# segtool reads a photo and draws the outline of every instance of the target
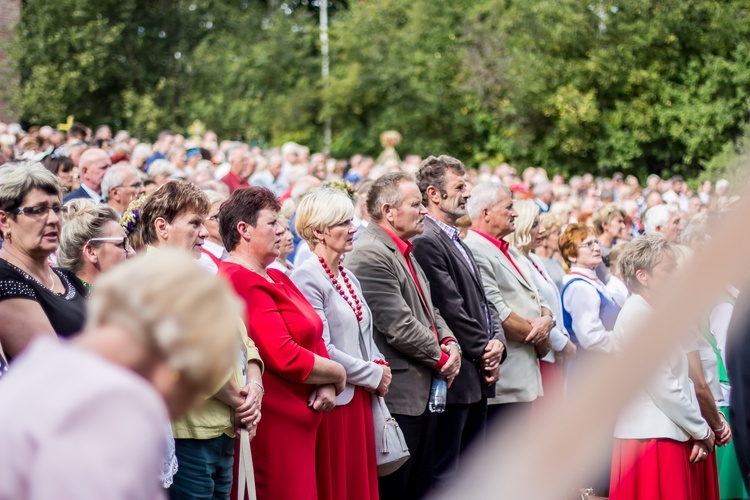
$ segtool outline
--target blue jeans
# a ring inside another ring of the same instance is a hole
[[[236,440],[225,435],[215,438],[202,440],[194,439],[175,439],[175,451],[178,462],[178,470],[169,489],[170,500],[224,500],[229,499],[233,481],[234,446]]]

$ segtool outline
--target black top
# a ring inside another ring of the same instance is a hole
[[[37,280],[19,268],[0,258],[0,301],[19,298],[32,300],[40,304],[57,335],[61,337],[69,337],[79,332],[83,329],[86,316],[85,307],[85,289],[80,280],[68,271],[57,268],[52,269],[60,278],[65,288],[65,293],[61,294],[55,293],[44,286]]]

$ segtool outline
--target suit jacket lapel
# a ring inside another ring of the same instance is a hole
[[[435,222],[428,218],[425,218],[425,225],[435,232],[440,240],[464,267],[470,274],[475,283],[480,290],[484,289],[478,278],[478,270],[472,261],[473,269],[451,239]],[[471,256],[471,252],[460,240],[459,242],[470,257]]]
[[[476,234],[473,238],[482,243],[480,245],[485,245],[491,253],[500,263],[508,271],[524,286],[531,289],[530,283],[523,274],[519,274],[518,270],[513,265],[503,253],[500,249],[496,247],[493,243],[489,241],[483,236]],[[520,263],[516,263],[520,268]]]

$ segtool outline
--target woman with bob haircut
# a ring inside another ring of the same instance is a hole
[[[318,476],[319,498],[346,498],[379,499],[377,465],[372,414],[372,392],[382,397],[387,393],[391,378],[390,370],[372,338],[372,315],[366,303],[359,283],[355,276],[343,267],[343,256],[352,250],[356,228],[353,223],[354,207],[350,197],[339,189],[323,187],[310,193],[301,200],[296,211],[296,229],[314,253],[293,271],[291,278],[310,302],[323,322],[323,335],[330,358],[345,367],[347,379],[346,389],[336,398],[336,407],[322,425],[318,440],[322,458],[330,457],[330,466],[322,469],[331,473],[328,477]]]
[[[119,224],[119,218],[112,208],[104,204],[97,204],[92,199],[73,199],[63,206],[64,223],[62,229],[60,245],[57,256],[59,266],[75,274],[81,281],[88,291],[98,276],[126,259],[134,253],[130,246],[125,231]]]
[[[621,306],[617,304],[596,274],[596,269],[602,262],[600,243],[595,237],[593,229],[583,224],[570,224],[559,238],[559,244],[562,255],[570,265],[570,272],[565,278],[561,292],[564,324],[574,342],[588,352],[608,353],[613,351],[613,343],[611,332]]]
[[[701,414],[694,389],[689,377],[688,360],[683,347],[678,347],[665,364],[661,365],[646,387],[619,416],[614,433],[615,443],[612,462],[610,500],[660,500],[664,499],[711,500],[719,498],[717,481],[697,481],[699,464],[707,460],[714,448],[715,438],[714,432]],[[621,350],[640,327],[654,312],[652,304],[673,278],[677,267],[675,254],[668,240],[660,233],[640,237],[630,242],[620,255],[619,261],[622,277],[632,294],[625,303],[615,325],[613,335],[616,350]]]
[[[205,273],[184,251],[167,251],[134,258],[101,276],[88,304],[88,318],[84,332],[68,343],[59,343],[44,335],[34,339],[0,384],[0,448],[1,498],[161,498],[162,490],[158,475],[166,445],[164,427],[169,418],[177,418],[196,405],[226,377],[237,357],[237,318],[242,308],[225,283]]]
[[[262,457],[255,465],[256,492],[259,499],[285,498],[318,499],[316,469],[327,467],[329,461],[316,456],[316,437],[324,416],[320,413],[332,410],[335,405],[335,397],[345,389],[346,373],[340,364],[330,359],[323,337],[323,323],[313,307],[289,278],[283,272],[267,267],[278,255],[283,228],[278,222],[279,201],[270,190],[258,187],[237,189],[221,207],[219,217],[221,237],[230,257],[219,265],[219,274],[226,278],[246,305],[245,321],[249,335],[257,346],[266,368],[262,378],[266,393],[263,404],[264,417],[259,424],[256,438],[252,442],[253,456]]]
[[[60,242],[62,199],[60,184],[55,175],[36,162],[18,162],[4,165],[0,169],[0,232],[4,240],[0,255],[0,344],[10,359],[20,353],[33,337],[40,335],[69,337],[81,331],[85,321],[85,288],[70,271],[50,267],[50,257],[58,248]]]

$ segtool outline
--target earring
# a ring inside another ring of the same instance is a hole
[[[10,231],[8,231],[5,239],[10,243],[12,243],[11,236],[11,235]]]

